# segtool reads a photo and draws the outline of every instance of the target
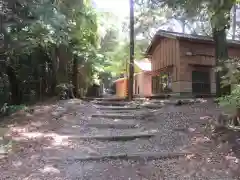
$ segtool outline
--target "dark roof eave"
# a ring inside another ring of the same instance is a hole
[[[204,43],[207,44],[205,43],[214,44],[214,40],[212,39],[194,39],[183,37],[178,37],[176,38],[180,40],[192,41],[193,42]],[[240,45],[240,40],[239,42],[235,42],[227,41],[228,46],[235,47],[239,47]]]
[[[185,37],[178,37],[174,36],[176,37],[172,36],[171,37],[169,36],[167,37],[163,35],[157,34],[153,37],[153,38],[145,53],[145,57],[148,57],[152,55],[152,48],[153,44],[156,39],[156,37],[171,38],[173,38],[179,40],[183,40],[195,42],[202,43],[208,43],[212,44],[214,43],[213,39],[209,38],[210,39],[197,39]],[[229,41],[231,42],[228,41],[228,45],[231,47],[239,47],[240,45],[240,41],[238,42],[233,42]]]

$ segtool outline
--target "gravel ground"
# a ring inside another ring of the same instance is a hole
[[[62,101],[55,105],[36,107],[35,112],[31,115],[21,117],[21,121],[9,126],[10,130],[5,137],[13,140],[13,150],[4,158],[0,160],[0,169],[1,175],[0,180],[65,180],[166,180],[235,180],[239,179],[239,160],[232,150],[232,144],[227,141],[221,142],[212,140],[205,128],[209,118],[214,118],[221,112],[211,101],[197,104],[178,106],[169,105],[157,110],[149,110],[143,109],[139,112],[134,113],[138,117],[134,120],[139,128],[119,130],[115,130],[111,128],[105,130],[87,126],[92,114],[100,113],[104,113],[104,110],[98,111],[95,105],[77,100],[71,101]],[[159,159],[147,161],[143,159],[135,160],[115,160],[89,161],[84,162],[77,160],[81,157],[115,154],[120,153],[153,152],[180,152],[184,150],[192,153],[186,156],[173,159]],[[136,133],[140,130],[152,130],[157,128],[158,132],[156,136],[148,139],[137,139],[129,141],[112,141],[82,140],[74,138],[75,136],[100,134],[127,134],[131,131]]]

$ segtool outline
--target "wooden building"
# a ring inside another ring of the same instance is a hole
[[[148,97],[152,95],[152,87],[151,68],[151,63],[148,59],[144,59],[139,61],[135,60],[134,63],[134,72],[135,70],[134,76],[133,93],[135,97]],[[128,95],[128,78],[126,77],[122,78],[117,79],[114,83],[116,84],[116,93],[117,97],[124,98]]]
[[[154,36],[150,45],[147,50],[146,55],[150,60],[152,64],[152,93],[155,95],[167,94],[166,93],[173,95],[202,95],[215,94],[216,92],[215,73],[214,69],[215,65],[215,55],[214,42],[210,37],[172,32],[160,30]],[[240,57],[240,41],[229,41],[229,57]]]
[[[151,63],[148,59],[144,59],[139,61],[134,61],[135,65],[135,73],[136,71],[138,72],[134,74],[134,82],[133,91],[134,96],[139,97],[148,97],[152,95],[152,84],[151,67]]]
[[[119,98],[126,98],[128,94],[127,95],[128,87],[128,79],[125,77],[121,78],[120,78],[115,81],[114,81],[116,88],[116,96]]]

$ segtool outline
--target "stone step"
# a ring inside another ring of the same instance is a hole
[[[73,162],[80,161],[94,161],[113,160],[137,160],[137,161],[141,160],[148,161],[160,159],[177,159],[191,154],[193,153],[187,152],[141,152],[139,153],[125,153],[111,154],[100,156],[102,155],[83,156],[71,156],[66,159],[68,161],[75,161]],[[50,160],[52,160],[57,161],[57,160],[61,161],[63,159],[60,157],[51,157],[47,159]]]
[[[102,111],[98,111],[98,113],[105,114],[119,114],[130,115],[139,114],[142,112],[135,110],[100,110]]]
[[[172,105],[177,105],[181,104],[182,105],[187,104],[191,104],[204,102],[203,99],[193,99],[179,98],[181,99],[177,99],[163,100],[150,100],[149,103],[159,104]]]
[[[93,113],[92,118],[102,118],[117,119],[134,119],[135,115],[133,114],[111,114],[107,113],[109,114],[94,114]]]
[[[104,106],[101,106],[97,107],[97,109],[102,110],[114,110],[119,111],[117,110],[121,111],[130,110],[128,111],[132,110],[130,111],[134,110],[138,110],[141,108],[137,107],[123,107],[119,106],[121,107],[114,106],[102,107]]]
[[[74,136],[70,138],[74,139],[91,140],[109,141],[129,141],[134,140],[140,138],[150,138],[156,135],[157,131],[154,130],[150,131],[141,131],[141,129],[139,129],[139,132],[135,131],[126,133],[126,131],[124,132],[123,130],[120,134],[112,132],[111,134],[109,133],[104,134],[102,133],[96,133],[92,135]]]
[[[113,101],[124,102],[129,100],[122,98],[106,98],[108,97],[102,98],[90,97],[86,97],[81,99],[84,99],[82,100],[89,101],[102,101],[109,102]]]
[[[119,102],[120,100],[122,102],[129,101],[125,98],[95,98],[94,100],[108,102],[113,102],[111,101],[117,102],[115,101]]]
[[[130,125],[132,124],[99,124],[95,123],[95,124],[92,123],[87,125],[90,127],[103,128],[107,128],[122,129],[127,129],[136,128],[139,126],[135,124]]]
[[[163,108],[164,105],[156,104],[151,103],[147,104],[144,104],[140,106],[148,109],[159,109]]]
[[[98,105],[111,106],[126,106],[130,104],[127,102],[123,102],[113,101],[109,102],[111,101],[108,102],[100,101],[94,101],[93,103]]]
[[[93,120],[89,121],[89,124],[88,122],[87,126],[99,128],[111,128],[120,129],[137,128],[139,125],[133,120],[117,120],[119,119],[113,120],[106,119],[102,120],[104,119],[101,119],[97,120]]]

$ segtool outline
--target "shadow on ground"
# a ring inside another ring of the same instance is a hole
[[[77,157],[89,155],[99,155],[98,148],[105,144],[99,143],[99,147],[92,145],[93,142],[78,140],[77,141],[72,137],[89,130],[80,128],[89,120],[89,116],[97,111],[88,103],[82,103],[77,100],[60,102],[56,104],[36,106],[33,114],[22,114],[13,116],[9,118],[8,125],[9,130],[3,138],[13,142],[13,146],[5,158],[0,159],[0,170],[2,179],[20,180],[49,179],[57,180],[67,179],[72,180],[81,178],[85,180],[89,179],[93,180],[110,179],[116,178],[125,180],[130,178],[131,180],[148,179],[178,179],[182,180],[213,179],[237,179],[239,176],[239,146],[238,141],[239,137],[238,133],[228,132],[220,133],[214,137],[204,128],[208,120],[201,117],[219,113],[211,103],[207,108],[206,104],[175,107],[170,107],[155,115],[156,121],[151,123],[147,122],[149,127],[167,128],[179,131],[179,139],[181,133],[186,133],[191,142],[182,147],[193,153],[182,158],[177,159],[146,161],[121,160],[94,162],[81,162],[69,160],[68,157]],[[177,127],[173,126],[175,121],[178,121]],[[155,141],[160,140],[160,136],[155,139]],[[164,125],[167,121],[170,125]],[[169,134],[173,133],[170,130]],[[233,178],[228,178],[234,176]]]

